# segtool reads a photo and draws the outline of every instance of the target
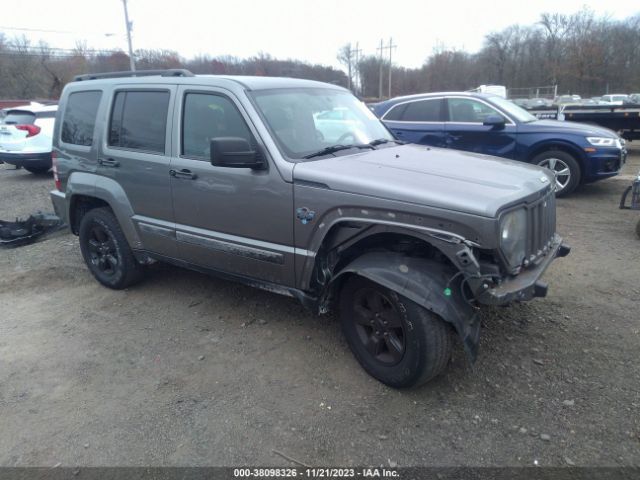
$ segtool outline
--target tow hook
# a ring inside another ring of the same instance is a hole
[[[548,289],[548,284],[545,282],[539,280],[535,282],[534,287],[534,297],[546,297]]]
[[[572,248],[568,245],[563,243],[564,244],[561,244],[557,252],[556,256],[561,258],[566,256],[570,253],[571,249]]]

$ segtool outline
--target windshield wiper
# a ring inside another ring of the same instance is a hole
[[[374,145],[370,144],[352,144],[348,145],[334,145],[326,147],[318,151],[304,156],[303,159],[310,159],[319,156],[327,155],[332,154],[339,151],[353,148],[364,149],[376,149]]]

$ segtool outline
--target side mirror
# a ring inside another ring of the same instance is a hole
[[[264,169],[266,165],[262,155],[258,150],[254,150],[246,139],[238,137],[217,137],[210,140],[210,160],[212,165],[221,167],[236,168]]]
[[[485,126],[489,126],[497,128],[504,127],[505,123],[505,118],[500,115],[489,115],[484,119],[483,124]]]

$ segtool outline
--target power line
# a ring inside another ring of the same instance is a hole
[[[107,33],[85,32],[77,32],[60,30],[42,29],[31,28],[21,27],[14,27],[0,26],[0,30],[5,30],[22,31],[44,33],[55,33],[62,34],[81,35],[85,36],[86,35],[113,36],[116,34],[112,33]]]

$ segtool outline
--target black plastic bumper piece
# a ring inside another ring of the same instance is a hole
[[[562,243],[559,248],[557,254],[556,252],[556,257],[563,257],[567,256],[570,252],[572,248],[568,245],[564,243]]]
[[[536,297],[546,297],[548,289],[548,284],[539,280],[535,282],[533,296]]]
[[[54,231],[63,228],[64,226],[59,217],[55,215],[38,212],[30,216],[25,220],[17,219],[13,222],[4,221],[0,220],[0,247],[11,248],[29,244],[35,242],[37,238]]]

